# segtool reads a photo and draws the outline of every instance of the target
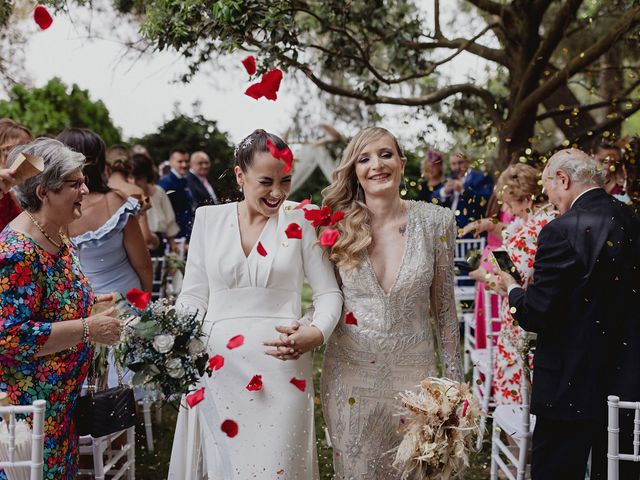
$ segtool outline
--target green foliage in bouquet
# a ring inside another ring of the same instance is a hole
[[[126,296],[130,304],[119,312],[124,323],[123,341],[115,348],[116,360],[134,372],[131,382],[134,386],[145,386],[159,390],[165,398],[186,394],[204,373],[208,358],[205,344],[202,339],[204,336],[202,320],[198,319],[198,312],[187,312],[179,311],[165,298],[150,303],[148,292],[130,291]]]

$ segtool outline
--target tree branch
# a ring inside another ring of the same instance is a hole
[[[531,93],[519,104],[517,109],[508,121],[516,128],[523,119],[532,109],[536,109],[539,103],[547,96],[553,92],[561,85],[567,82],[569,78],[589,65],[609,49],[624,33],[640,22],[640,7],[635,7],[626,13],[606,34],[602,35],[598,41],[570,61],[565,67],[554,74],[544,83],[537,88]]]
[[[522,99],[523,92],[529,93],[531,85],[535,85],[539,79],[552,54],[565,34],[566,28],[575,17],[577,10],[584,0],[567,0],[557,14],[553,23],[547,34],[540,44],[524,74],[521,80],[519,90],[516,96],[516,102]]]
[[[424,42],[402,41],[402,45],[417,50],[430,50],[440,48],[445,48],[458,49],[470,40],[464,38],[448,39],[442,37],[438,41],[430,42]],[[505,66],[507,65],[507,59],[503,50],[488,47],[472,42],[467,44],[464,48],[467,51],[478,56]],[[498,26],[498,23],[493,23],[488,27],[491,28]],[[473,38],[479,38],[479,35]],[[482,32],[486,33],[487,29]]]
[[[590,138],[594,138],[599,134],[621,123],[640,109],[640,100],[636,100],[629,109],[625,109],[624,114],[620,112],[614,117],[608,118],[599,125],[584,132],[579,135],[572,140],[572,143],[577,143],[579,144]]]
[[[319,88],[331,94],[338,95],[363,101],[366,104],[384,104],[408,106],[425,106],[435,104],[451,96],[459,93],[473,95],[481,99],[485,104],[489,114],[498,128],[503,122],[495,106],[497,101],[489,91],[468,83],[449,85],[438,90],[421,97],[415,97],[411,98],[374,95],[369,95],[332,84],[326,82],[313,73],[309,66],[284,55],[280,55],[280,60],[289,65],[299,70]]]
[[[466,0],[475,6],[479,9],[484,11],[490,14],[500,16],[505,6],[492,0]]]

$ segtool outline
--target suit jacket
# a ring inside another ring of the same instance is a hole
[[[206,205],[213,205],[216,203],[214,198],[211,196],[206,188],[197,176],[190,171],[187,176],[187,183],[190,190],[198,207]]]
[[[463,179],[464,188],[459,197],[457,205],[455,207],[456,213],[455,217],[458,228],[462,228],[472,221],[477,220],[483,217],[486,211],[486,206],[493,190],[493,180],[491,176],[475,169],[470,169]],[[443,205],[449,208],[453,207],[454,193],[444,198]]]
[[[178,178],[172,171],[165,176],[159,179],[158,185],[167,193],[176,216],[176,220],[180,228],[180,230],[177,236],[189,239],[191,232],[194,216],[195,207],[192,194],[190,192],[186,178]]]
[[[524,329],[538,334],[535,357],[531,406],[532,413],[555,419],[572,420],[588,420],[605,413],[607,395],[619,395],[623,400],[640,401],[640,294],[640,222],[630,208],[608,195],[601,188],[587,192],[579,197],[569,211],[546,225],[538,236],[538,249],[535,257],[533,282],[526,289],[516,288],[509,293],[509,304],[516,309],[513,316]]]

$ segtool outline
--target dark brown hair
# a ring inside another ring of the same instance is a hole
[[[75,151],[81,153],[86,157],[86,161],[83,172],[87,178],[86,185],[90,192],[106,193],[111,190],[108,186],[104,173],[106,160],[105,154],[106,148],[104,141],[100,136],[91,130],[86,128],[69,128],[64,130],[57,136],[57,140],[63,143]]]
[[[153,161],[148,156],[143,154],[138,153],[132,155],[131,159],[132,169],[131,173],[133,177],[137,179],[141,178],[145,178],[149,183],[154,182],[156,173],[154,168]]]
[[[253,163],[256,154],[262,152],[269,152],[267,145],[268,138],[274,146],[281,150],[289,147],[281,138],[262,129],[257,129],[240,142],[234,153],[235,165],[239,166],[244,173]]]

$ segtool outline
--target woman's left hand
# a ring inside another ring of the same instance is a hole
[[[279,326],[275,328],[280,334],[279,339],[262,342],[266,346],[275,347],[275,349],[265,351],[266,354],[282,360],[293,360],[321,345],[324,340],[322,332],[315,326],[300,325],[297,321],[291,327]]]

